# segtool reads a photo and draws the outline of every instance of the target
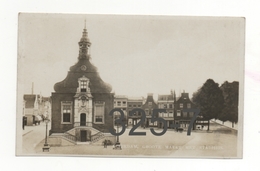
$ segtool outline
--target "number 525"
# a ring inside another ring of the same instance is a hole
[[[163,124],[163,130],[160,132],[159,133],[155,132],[154,128],[150,128],[151,133],[156,136],[160,136],[165,134],[167,130],[167,121],[162,118],[158,117],[156,117],[156,114],[160,112],[166,112],[166,109],[154,109],[152,115],[151,119],[151,123],[158,122]],[[136,111],[137,113],[137,111],[141,113],[141,118],[139,122],[135,125],[133,127],[130,131],[129,134],[131,136],[135,136],[133,135],[140,136],[145,136],[146,134],[146,132],[137,132],[135,131],[141,124],[145,122],[146,115],[144,110],[139,108],[135,108],[130,112],[129,116],[133,116]],[[122,135],[125,131],[126,127],[124,121],[124,114],[122,110],[118,108],[114,108],[116,109],[112,109],[109,114],[111,116],[115,113],[113,112],[118,112],[120,113],[120,117],[114,121],[116,122],[116,123],[121,125],[122,126],[122,130],[119,132],[115,132],[114,129],[110,128],[109,130],[112,135],[118,136]],[[183,112],[194,112],[193,118],[191,120],[188,128],[187,135],[190,135],[192,126],[197,117],[200,112],[200,110],[198,109],[183,109]],[[173,128],[177,126],[174,124],[173,124],[169,126]]]

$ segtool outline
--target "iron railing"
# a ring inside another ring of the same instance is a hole
[[[66,132],[65,132],[63,136],[67,139],[72,140],[70,141],[76,142],[77,140],[76,136],[73,135]]]
[[[105,136],[104,135],[102,132],[99,132],[91,136],[91,141],[92,143],[96,142]]]

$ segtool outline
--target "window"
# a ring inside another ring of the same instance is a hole
[[[181,116],[181,111],[179,110],[177,110],[177,116]]]
[[[98,124],[103,124],[104,122],[104,104],[105,106],[104,102],[97,102],[95,103],[94,112],[94,122]]]
[[[96,116],[95,118],[95,122],[101,122],[102,124],[103,120],[103,117],[101,116]]]
[[[62,102],[61,108],[63,109],[61,109],[62,113],[62,123],[71,123],[72,106],[72,102]]]
[[[63,122],[70,122],[70,113],[63,113]]]
[[[168,113],[164,113],[164,117],[168,117]]]
[[[183,103],[180,103],[180,108],[183,108]]]
[[[151,107],[152,106],[152,102],[148,102],[148,106]]]
[[[187,108],[191,108],[191,104],[189,103],[187,103]]]
[[[142,105],[138,105],[138,108],[142,107],[140,106]]]
[[[123,106],[126,106],[126,101],[124,101],[122,102]]]
[[[163,113],[159,113],[159,117],[163,117]]]
[[[80,92],[86,92],[87,88],[87,81],[86,80],[82,80],[80,83]]]
[[[172,108],[172,104],[169,104],[169,108]]]
[[[117,101],[117,106],[121,106],[121,101]]]
[[[130,105],[129,103],[129,107],[132,107],[131,103]]]
[[[167,103],[166,105],[165,103],[163,108],[167,108]]]
[[[187,112],[183,112],[183,117],[187,117]]]
[[[136,105],[133,105],[133,107],[136,107]]]
[[[149,121],[149,125],[157,126],[157,121],[156,121],[152,123],[150,119]]]
[[[173,113],[171,111],[169,114],[169,117],[173,117]]]
[[[189,117],[193,117],[194,115],[194,113],[193,112],[189,112]]]

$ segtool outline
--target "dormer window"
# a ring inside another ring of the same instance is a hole
[[[89,79],[83,75],[82,77],[78,79],[78,83],[79,87],[77,88],[77,92],[80,93],[90,93],[89,83]],[[80,67],[82,71],[83,66],[85,70],[86,69],[87,69],[85,65],[83,65]]]
[[[80,92],[86,92],[87,88],[87,81],[86,80],[82,80],[80,84]]]

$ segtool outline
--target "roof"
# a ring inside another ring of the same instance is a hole
[[[148,103],[149,105],[149,102],[152,102],[152,106],[150,107],[155,108],[157,108],[158,107],[153,98],[153,94],[149,93],[148,94],[145,104],[144,103],[143,108],[149,107]]]
[[[138,100],[143,101],[143,97],[129,97],[128,100],[131,101],[140,101]]]
[[[158,101],[161,100],[174,100],[173,97],[173,95],[158,95]]]
[[[34,108],[34,106],[36,95],[34,94],[25,94],[24,97],[25,102],[26,100],[25,107],[26,108]],[[39,95],[38,96],[39,98]]]
[[[125,99],[129,98],[125,95],[115,95],[114,98],[117,99],[121,99],[119,98],[123,99]]]
[[[176,101],[179,102],[187,101],[191,102],[190,98],[189,97],[189,93],[181,93],[181,97],[178,97]]]
[[[102,80],[98,71],[97,67],[92,64],[90,60],[90,56],[86,53],[87,51],[86,47],[82,46],[84,47],[80,47],[79,55],[78,57],[78,61],[75,65],[71,66],[64,80],[58,82],[54,85],[54,89],[56,93],[73,93],[77,92],[77,89],[79,85],[78,83],[78,79],[83,77],[84,76],[88,78],[89,80],[89,87],[91,91],[92,94],[96,94],[109,93],[112,91],[112,86]],[[86,29],[84,29],[82,42],[78,42],[80,44],[91,43],[89,42],[88,42]]]

